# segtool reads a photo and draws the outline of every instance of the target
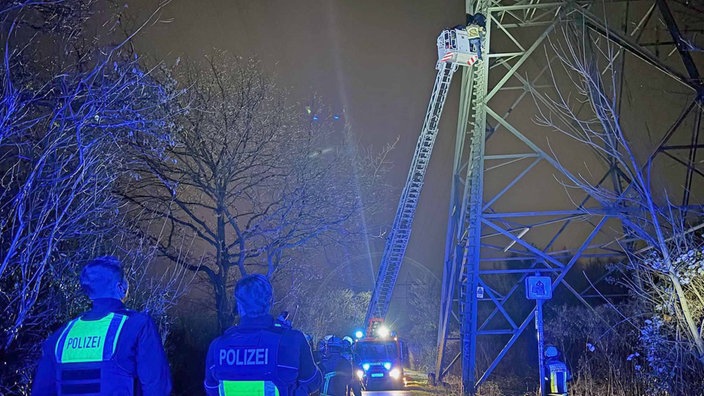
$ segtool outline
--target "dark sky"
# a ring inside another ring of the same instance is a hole
[[[308,102],[313,94],[318,94],[336,111],[345,110],[354,135],[364,146],[378,149],[400,138],[390,158],[392,169],[388,182],[393,187],[385,216],[368,222],[377,226],[369,232],[376,235],[390,227],[424,117],[436,73],[436,37],[442,29],[464,22],[464,2],[460,0],[293,0],[173,0],[162,12],[157,23],[150,26],[137,39],[141,54],[170,62],[178,57],[195,59],[221,49],[243,57],[258,57],[277,76],[281,86],[289,89],[292,101]],[[412,237],[406,254],[405,269],[420,276],[441,278],[459,92],[459,76],[455,76],[448,98],[415,220]],[[693,92],[632,55],[627,54],[621,105],[621,123],[632,136],[631,143],[638,152],[649,154],[692,97]],[[562,134],[535,126],[536,108],[532,100],[524,100],[516,107],[508,108],[522,90],[516,89],[496,95],[489,104],[501,114],[510,113],[510,122],[520,124],[526,136],[578,176],[590,180],[605,174],[604,164],[593,151]],[[491,206],[500,212],[572,209],[585,193],[569,187],[551,166],[543,162]],[[674,51],[660,19],[654,17],[645,26],[642,42],[664,42],[651,51],[659,52],[661,61],[684,73],[681,60]],[[526,161],[503,165],[485,174],[484,196],[491,196],[501,190],[526,167]],[[340,252],[359,270],[379,264],[384,238],[371,238],[371,251]],[[486,146],[487,154],[525,153],[527,148],[504,129],[495,134]],[[653,180],[670,186],[677,196],[682,194],[683,167],[670,160],[657,159],[656,164],[664,172]],[[613,26],[635,26],[647,9],[625,11],[623,3],[610,3],[614,9],[600,9]],[[590,230],[576,222],[555,241],[555,250],[582,243]],[[537,246],[545,246],[562,224],[555,222],[530,232],[522,239]],[[545,65],[545,53],[532,56],[520,71],[532,77]],[[509,39],[494,33],[491,46],[495,53],[517,51]],[[609,224],[594,242],[612,241],[623,232],[619,224]],[[144,0],[132,0],[130,11],[139,19],[148,15]],[[535,31],[522,30],[520,39],[527,49],[543,27]],[[694,121],[691,115],[683,125],[685,140],[672,140],[678,144],[686,144]],[[499,67],[490,74],[490,86],[504,75]],[[488,241],[502,247],[507,244],[505,236]],[[550,86],[555,83],[546,76],[535,84]],[[357,271],[366,281],[377,272],[371,269],[365,274]],[[523,84],[514,77],[506,85],[518,87]],[[696,202],[701,202],[700,189],[693,188]],[[395,298],[404,298],[397,285]],[[695,54],[695,61],[701,65],[700,52]],[[566,94],[569,84],[559,84]],[[399,283],[405,283],[403,269]]]
[[[292,100],[306,102],[314,92],[337,111],[345,109],[353,132],[363,145],[377,149],[400,138],[391,158],[392,166],[389,182],[393,187],[387,217],[373,222],[390,227],[421,127],[435,77],[436,37],[442,29],[464,22],[464,1],[390,0],[301,0],[289,1],[267,0],[173,0],[161,13],[160,22],[149,27],[138,39],[139,52],[161,59],[197,58],[219,49],[244,57],[256,56],[270,66],[283,86],[291,91]],[[447,216],[459,83],[458,78],[449,96],[415,222],[413,234],[407,253],[409,259],[436,270],[437,276],[441,277]],[[131,4],[131,12],[142,18],[146,16],[141,2]],[[377,238],[371,247],[379,253],[383,250],[383,239]]]

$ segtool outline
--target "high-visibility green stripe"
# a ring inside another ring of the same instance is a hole
[[[103,361],[103,353],[106,336],[111,322],[115,313],[110,313],[105,317],[95,321],[85,321],[80,319],[76,320],[66,336],[63,345],[57,346],[62,349],[61,358],[59,363],[71,363],[94,362]],[[116,335],[115,340],[118,340]]]
[[[273,383],[269,381],[221,381],[219,385],[219,396],[231,396],[235,395],[240,396],[279,396],[279,391]]]
[[[74,324],[78,319],[75,319],[70,322],[67,325],[62,332],[57,341],[55,347],[55,354],[57,361],[61,362],[61,357],[60,352],[62,352],[62,346],[63,348],[62,340],[65,340],[66,333],[72,328]]]
[[[123,315],[120,315],[120,323],[117,329],[116,334],[113,341],[113,346],[112,350],[114,354],[115,349],[116,351],[117,342],[123,326],[126,320],[127,320],[127,316]]]

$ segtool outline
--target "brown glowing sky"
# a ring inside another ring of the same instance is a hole
[[[299,0],[289,1],[267,0],[174,0],[163,10],[157,23],[149,27],[137,40],[140,52],[159,59],[194,58],[212,53],[213,49],[221,49],[243,57],[255,56],[271,67],[283,86],[290,89],[292,100],[306,102],[315,92],[336,111],[345,110],[353,132],[364,146],[378,149],[400,137],[399,141],[391,156],[392,166],[389,183],[393,185],[392,200],[386,218],[373,221],[387,228],[391,225],[398,197],[404,182],[422,123],[435,76],[436,38],[441,29],[464,22],[464,1],[354,0]],[[414,225],[414,232],[406,257],[435,270],[440,278],[447,218],[451,168],[459,84],[454,84],[449,97]],[[372,260],[377,265],[384,241],[376,237],[371,250],[379,252]],[[132,1],[130,11],[144,17],[143,5]]]
[[[292,101],[306,102],[314,94],[318,94],[336,111],[345,111],[354,134],[364,146],[378,149],[400,137],[390,159],[393,168],[388,181],[393,187],[389,209],[384,218],[372,219],[377,228],[369,231],[375,234],[389,228],[424,117],[435,76],[436,37],[442,29],[464,22],[464,1],[456,0],[173,0],[159,16],[159,20],[138,37],[138,46],[141,53],[170,62],[177,58],[197,58],[219,49],[244,57],[254,56],[262,60],[290,92]],[[416,217],[406,257],[417,268],[429,268],[440,278],[443,261],[460,79],[456,76],[449,95]],[[638,135],[634,142],[649,149],[676,118],[690,92],[683,96],[679,91],[687,91],[657,70],[631,58],[628,64],[623,123]],[[527,193],[507,195],[501,209],[530,210],[574,207],[573,202],[565,198],[563,188],[557,183],[560,195],[548,193],[542,183],[554,181],[553,170],[547,168],[545,176],[524,180]],[[535,139],[547,152],[567,139],[563,136],[546,134],[534,127],[535,109],[527,102],[512,110],[512,117],[531,124],[527,127],[540,137]],[[600,174],[601,169],[585,165],[595,157],[583,148],[578,151],[570,149],[557,157],[560,161],[573,162],[577,172]],[[503,167],[502,173],[494,172],[485,188],[490,192],[512,177]],[[511,138],[496,137],[487,146],[487,150],[511,151]],[[384,247],[382,238],[372,238],[372,262],[377,265]],[[146,12],[143,0],[132,0],[130,11],[143,19]],[[667,39],[655,18],[651,23],[659,41]],[[351,260],[368,264],[365,252],[351,253]],[[660,56],[670,63],[682,65],[677,55]],[[659,111],[669,105],[674,111]],[[523,150],[522,144],[517,144],[516,151]],[[539,61],[531,67],[543,67]]]

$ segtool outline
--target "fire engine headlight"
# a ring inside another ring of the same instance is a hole
[[[364,371],[362,370],[357,370],[356,373],[357,377],[361,380],[363,379],[364,375]]]
[[[368,371],[370,367],[370,364],[368,363],[364,363],[362,366],[362,367],[364,371]]]
[[[377,335],[382,338],[385,338],[389,336],[390,334],[390,330],[385,326],[380,326],[377,331]]]
[[[390,370],[392,366],[393,365],[389,362],[385,362],[384,364],[383,362],[383,365],[386,370]]]
[[[396,379],[400,378],[401,374],[401,371],[397,368],[395,368],[389,371],[389,376],[394,379]]]

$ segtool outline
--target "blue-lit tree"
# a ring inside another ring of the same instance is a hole
[[[116,44],[100,43],[105,37],[94,37],[85,33],[86,26],[104,24],[94,15],[94,1],[4,1],[0,7],[0,28],[2,97],[0,103],[0,307],[3,316],[0,322],[0,394],[24,394],[40,342],[66,317],[87,306],[77,298],[77,272],[81,263],[97,254],[115,253],[138,265],[132,269],[143,275],[149,250],[130,237],[129,227],[120,213],[120,201],[113,191],[120,179],[128,178],[136,157],[130,154],[136,147],[158,154],[171,142],[166,134],[168,90],[140,67],[135,56],[125,48],[129,38]],[[157,301],[144,294],[142,301],[163,310],[165,299]],[[155,287],[148,293],[163,293],[163,289]],[[108,22],[115,22],[114,15],[107,13]]]
[[[624,231],[622,247],[628,261],[620,267],[623,276],[619,282],[630,290],[632,299],[626,315],[620,312],[620,324],[635,326],[639,345],[622,358],[632,362],[644,384],[653,391],[685,394],[702,385],[700,374],[704,360],[704,258],[701,226],[693,225],[701,221],[701,208],[684,208],[672,203],[670,197],[680,194],[655,176],[662,170],[655,167],[653,157],[637,150],[640,130],[631,130],[619,102],[620,79],[625,78],[620,67],[626,52],[607,40],[595,41],[586,26],[578,21],[564,24],[558,36],[551,40],[549,70],[556,91],[553,97],[535,96],[541,112],[538,117],[538,123],[565,134],[582,143],[607,164],[616,182],[611,186],[590,181],[586,176],[565,180],[565,185],[587,193],[602,208],[616,213]],[[608,328],[609,336],[617,336],[619,332]],[[683,95],[698,95],[684,90]]]
[[[178,256],[180,240],[194,238],[193,252],[203,252],[202,256],[194,254],[187,268],[202,275],[211,289],[220,330],[227,328],[233,321],[232,286],[234,281],[245,274],[259,272],[274,278],[280,266],[297,261],[302,271],[314,271],[306,263],[305,250],[336,243],[347,243],[360,238],[361,192],[368,192],[381,176],[375,161],[360,162],[343,121],[315,103],[308,106],[291,104],[261,63],[217,52],[201,62],[189,63],[174,75],[188,91],[179,98],[181,113],[173,136],[175,144],[166,151],[166,159],[146,153],[145,160],[148,165],[140,173],[140,178],[125,186],[123,193],[137,213],[168,219],[167,237],[158,240],[163,254],[172,259]],[[144,226],[145,235],[151,235],[155,230]]]

